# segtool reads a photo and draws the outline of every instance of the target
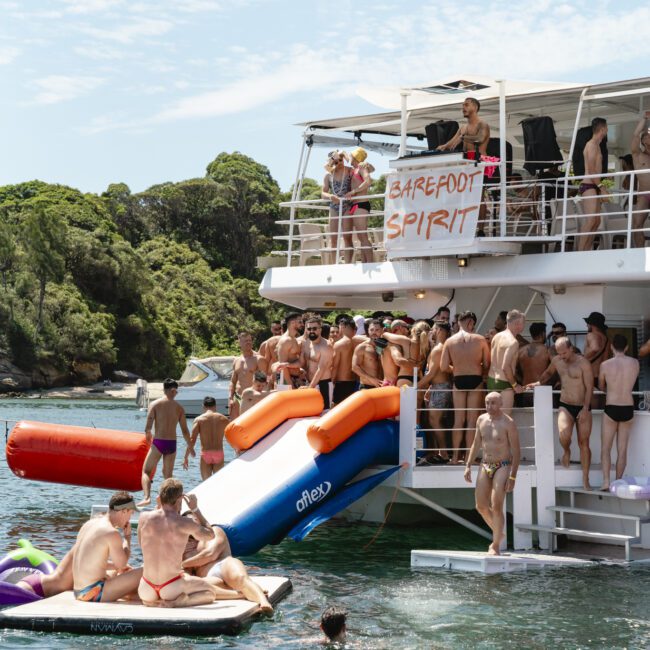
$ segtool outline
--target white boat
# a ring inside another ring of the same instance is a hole
[[[207,396],[214,397],[217,403],[217,411],[228,416],[228,403],[230,379],[232,375],[233,356],[218,356],[199,359],[190,358],[180,378],[178,393],[175,399],[184,409],[187,416],[192,417],[200,415],[203,411],[203,399]]]
[[[516,308],[526,313],[528,321],[563,322],[577,345],[581,347],[587,330],[583,319],[593,311],[604,313],[611,332],[627,335],[632,355],[650,336],[650,247],[633,248],[635,180],[650,171],[622,172],[619,157],[629,152],[633,132],[643,111],[650,108],[650,78],[595,84],[498,81],[470,75],[409,88],[363,90],[362,96],[382,108],[383,112],[306,122],[292,200],[284,204],[289,217],[279,223],[287,229],[277,239],[286,242],[286,248],[258,261],[266,271],[260,287],[261,296],[306,310],[399,310],[417,318],[430,318],[439,306],[448,304],[453,314],[469,308],[479,316],[476,331],[485,333],[501,310]],[[326,201],[300,199],[310,157],[319,157],[318,180],[329,148],[364,146],[374,164],[378,154],[391,157],[388,188],[395,179],[419,176],[437,179],[452,168],[470,173],[476,164],[459,153],[439,154],[428,150],[426,126],[441,120],[463,121],[460,104],[469,96],[481,100],[480,116],[490,125],[497,157],[498,180],[489,185],[482,203],[485,214],[476,226],[455,237],[441,227],[425,238],[421,220],[442,206],[421,196],[410,230],[398,198],[388,201],[392,211],[385,214],[384,194],[367,197],[374,202],[368,233],[373,246],[373,263],[342,263],[343,244],[340,227],[335,245],[329,242]],[[620,545],[650,547],[647,500],[628,508],[617,499],[573,489],[582,483],[579,465],[562,468],[550,388],[537,389],[534,408],[514,410],[522,438],[524,460],[508,510],[515,522],[510,542],[516,548],[530,548],[534,534],[545,549],[562,530],[577,538]],[[459,510],[473,510],[474,494],[463,481],[462,468],[446,466],[416,467],[416,389],[404,389],[400,422],[401,460],[411,460],[411,467],[348,508],[348,517],[382,522],[393,499],[391,516],[415,522],[414,506],[418,504],[453,518]],[[591,250],[575,251],[578,226],[587,216],[576,186],[582,177],[572,176],[569,162],[580,149],[581,130],[597,116],[605,118],[609,124],[607,168],[601,218]],[[527,161],[521,120],[551,117],[557,137],[558,155],[540,166],[560,165],[563,171],[556,180],[542,180],[522,172]],[[638,402],[628,453],[627,474],[643,476],[650,475],[650,380],[647,363],[643,363],[638,386]],[[600,485],[600,409],[594,410],[591,485]],[[523,178],[509,181],[505,155],[512,145],[514,170]],[[393,213],[398,214],[401,231],[387,222]],[[639,230],[648,242],[650,230],[646,221]],[[574,435],[573,459],[579,457]]]

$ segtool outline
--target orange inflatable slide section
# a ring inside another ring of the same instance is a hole
[[[118,490],[136,491],[141,489],[141,475],[143,463],[149,447],[143,434],[130,432],[27,421],[21,421],[14,427],[9,436],[6,448],[7,461],[10,468],[17,476],[27,479]]]
[[[282,423],[291,418],[311,417],[320,415],[324,408],[323,397],[318,389],[286,390],[273,393],[255,405],[228,425],[225,430],[225,436],[231,446],[239,452],[250,448],[258,441]]]
[[[368,423],[398,416],[400,411],[400,389],[392,386],[361,390],[353,394],[335,407],[318,420],[309,426],[307,434],[310,445],[322,454],[330,452]]]

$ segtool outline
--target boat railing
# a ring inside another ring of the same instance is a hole
[[[586,176],[559,176],[555,178],[510,179],[503,187],[499,184],[486,184],[476,231],[476,242],[506,242],[530,245],[520,252],[565,252],[583,250],[641,247],[646,243],[650,229],[645,222],[646,208],[650,190],[639,190],[638,185],[650,187],[650,176],[639,182],[650,170],[633,170]],[[339,203],[337,212],[331,211],[329,201],[321,199],[303,199],[284,202],[279,205],[289,210],[289,218],[275,222],[285,231],[274,239],[282,244],[281,249],[272,252],[274,257],[286,257],[286,266],[362,262],[387,260],[384,238],[384,194],[355,195],[355,202],[371,201],[371,210],[367,213],[346,214],[350,203]],[[599,184],[597,198],[579,193],[581,183]],[[505,186],[505,200],[500,196]],[[432,257],[442,253],[431,252]],[[504,209],[506,217],[501,218]]]

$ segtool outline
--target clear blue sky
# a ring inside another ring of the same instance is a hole
[[[206,164],[222,151],[240,150],[267,165],[284,190],[294,181],[301,131],[292,124],[304,120],[380,110],[355,96],[355,89],[364,84],[413,85],[458,73],[486,74],[494,77],[599,82],[648,75],[650,4],[638,2],[550,2],[484,2],[447,0],[378,2],[258,0],[0,0],[0,114],[2,126],[0,185],[34,179],[68,184],[84,191],[102,192],[110,182],[125,182],[136,192],[156,183],[203,176]]]

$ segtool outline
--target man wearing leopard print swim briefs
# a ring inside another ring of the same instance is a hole
[[[492,531],[494,539],[487,549],[489,555],[500,555],[500,546],[505,537],[505,520],[503,508],[506,494],[514,489],[516,477],[520,461],[520,446],[518,430],[512,418],[503,412],[501,393],[491,392],[485,397],[486,413],[481,415],[477,420],[475,437],[466,462],[464,477],[467,482],[471,483],[471,466],[480,449],[482,449],[482,459],[477,478],[475,496],[477,509]]]

